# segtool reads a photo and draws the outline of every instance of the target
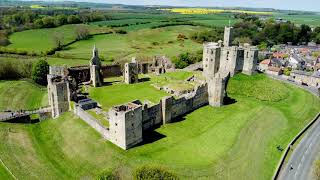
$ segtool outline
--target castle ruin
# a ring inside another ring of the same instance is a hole
[[[206,43],[203,47],[203,76],[207,79],[192,90],[185,93],[177,97],[170,96],[162,98],[159,103],[154,104],[142,103],[138,100],[115,106],[109,110],[108,114],[109,128],[104,127],[92,117],[86,113],[84,108],[79,105],[75,104],[75,113],[86,122],[106,139],[121,148],[126,150],[143,142],[143,135],[144,131],[172,122],[177,118],[185,115],[199,108],[208,104],[215,107],[219,107],[223,105],[227,93],[226,88],[230,77],[239,72],[249,75],[255,74],[258,55],[258,51],[256,47],[248,45],[240,46],[232,46],[233,32],[232,27],[225,27],[224,41]],[[125,64],[122,72],[119,65],[102,66],[98,56],[98,50],[94,47],[93,52],[93,56],[90,62],[90,66],[73,67],[68,69],[56,67],[49,68],[52,75],[48,75],[48,85],[49,101],[52,108],[52,113],[53,117],[58,117],[61,113],[70,110],[70,102],[69,81],[65,77],[69,77],[77,80],[77,82],[83,82],[87,81],[89,75],[92,86],[100,86],[103,82],[103,78],[123,75],[125,83],[130,84],[138,82],[138,74],[152,72],[159,74],[175,69],[170,60],[164,57],[160,58],[155,58],[152,64],[144,63],[140,64],[133,58],[132,62]]]

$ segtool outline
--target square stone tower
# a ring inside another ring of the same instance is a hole
[[[203,45],[203,75],[205,76],[214,75],[219,71],[220,63],[220,59],[221,47],[219,47],[217,43],[208,43]]]
[[[124,69],[124,79],[125,83],[130,84],[134,83],[138,83],[138,64],[136,62],[132,62],[130,63],[126,63]]]
[[[257,68],[258,58],[258,48],[253,46],[249,47],[246,47],[244,50],[244,60],[243,71],[242,71],[244,74],[251,75],[255,73]]]
[[[49,105],[51,106],[52,112],[52,117],[55,118],[59,117],[63,112],[66,112],[70,110],[70,95],[69,84],[68,80],[62,77],[63,76],[48,75],[47,77],[48,81],[48,85],[47,87],[48,91],[48,95]]]
[[[224,34],[224,44],[223,42],[224,47],[228,47],[232,45],[233,37],[233,27],[225,27]]]
[[[126,150],[138,144],[143,141],[142,132],[143,131],[142,126],[142,105],[134,102],[129,103],[114,107],[109,111],[109,117],[110,117],[109,121],[110,127],[109,126],[110,132],[110,141],[125,150]]]
[[[241,60],[239,57],[239,48],[236,46],[232,46],[230,47],[223,47],[221,52],[221,56],[220,65],[221,72],[226,74],[230,72],[231,76],[232,76],[236,73],[238,61],[242,61]]]
[[[226,87],[229,77],[229,75],[225,76],[221,76],[221,74],[220,73],[215,76],[213,77],[214,76],[207,77],[208,89],[208,97],[209,105],[215,107],[219,107],[223,105],[225,96],[226,96]]]

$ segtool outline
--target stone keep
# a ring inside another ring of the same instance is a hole
[[[110,141],[125,150],[130,148],[138,144],[143,141],[142,132],[143,131],[142,126],[142,105],[137,104],[133,102],[130,103],[114,107],[109,111],[109,117],[110,117],[109,121],[110,127],[109,126],[110,132]]]
[[[125,64],[124,73],[124,79],[125,83],[130,84],[134,83],[138,83],[138,66],[136,62],[130,62],[132,63],[127,63]]]
[[[55,118],[59,117],[61,114],[70,110],[70,95],[69,84],[68,80],[60,76],[50,75],[47,76],[48,81],[48,85],[47,87],[48,91],[48,95],[49,105],[51,106],[52,112],[52,117]]]
[[[98,50],[94,45],[93,51],[93,55],[90,61],[90,80],[93,86],[95,87],[102,86],[103,82],[103,78],[101,72],[101,63],[98,54]]]
[[[221,71],[226,72],[224,73],[228,73],[230,72],[232,77],[235,73],[236,69],[238,69],[237,64],[238,66],[240,60],[239,55],[239,48],[235,46],[231,46],[233,47],[223,47],[221,52],[220,67]]]
[[[231,46],[233,39],[233,27],[225,27],[224,34],[224,44],[223,42],[224,47],[228,47]]]
[[[206,78],[206,76],[210,76],[215,74],[219,71],[220,63],[220,57],[221,49],[218,45],[217,43],[207,43],[209,44],[204,44],[203,51],[203,74]]]
[[[257,68],[258,58],[258,51],[257,47],[248,47],[244,49],[244,60],[243,69],[242,71],[244,74],[251,75],[255,73]]]
[[[216,74],[216,76],[211,76],[207,78],[208,88],[208,97],[209,105],[215,107],[219,107],[223,105],[225,96],[226,96],[226,86],[228,81],[229,75],[225,76],[221,76],[220,72],[219,74]]]

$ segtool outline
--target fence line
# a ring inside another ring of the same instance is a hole
[[[18,179],[10,170],[4,163],[0,157],[0,161],[1,163],[10,174],[15,180],[19,180]]]

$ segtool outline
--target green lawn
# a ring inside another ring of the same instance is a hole
[[[9,180],[14,179],[11,174],[7,171],[3,165],[0,165],[0,179],[4,179]]]
[[[91,54],[90,52],[92,48],[93,44],[95,44],[99,50],[100,55],[104,57],[112,57],[118,60],[127,60],[134,56],[144,58],[144,59],[149,58],[149,59],[156,55],[165,55],[171,57],[179,54],[183,52],[194,52],[201,49],[202,45],[194,42],[189,39],[182,42],[177,40],[177,36],[180,34],[185,34],[188,38],[191,33],[196,31],[200,31],[204,27],[180,26],[173,26],[175,27],[170,27],[154,29],[144,29],[142,30],[129,32],[128,34],[123,35],[117,34],[99,35],[92,38],[88,40],[78,42],[73,44],[69,46],[67,50],[60,51],[59,53],[66,56],[76,58],[90,58]]]
[[[309,93],[293,86],[269,79],[263,75],[257,75],[253,77],[239,75],[231,79],[228,90],[230,97],[236,99],[236,103],[217,108],[206,106],[187,115],[180,121],[160,127],[155,132],[164,135],[162,139],[124,151],[104,139],[89,126],[71,113],[66,113],[58,119],[45,121],[38,124],[29,125],[0,123],[1,152],[0,157],[18,178],[29,179],[41,179],[49,177],[53,179],[92,179],[104,169],[112,168],[120,174],[125,179],[130,178],[132,170],[144,164],[155,164],[167,167],[183,179],[267,179],[271,178],[282,153],[277,150],[278,145],[285,147],[296,134],[317,114],[320,101]],[[143,97],[139,89],[127,87],[125,92],[122,84],[115,84],[109,87],[114,87],[114,91],[109,90],[101,92],[103,96],[111,102],[117,97],[126,101],[136,96],[149,99],[151,90],[141,86]],[[250,84],[260,89],[258,90],[244,88],[241,92],[232,90],[246,87],[242,84]],[[269,91],[271,86],[279,90]],[[131,87],[138,87],[145,84],[141,83]],[[286,96],[282,96],[282,91],[286,91]],[[159,97],[159,91],[153,97]],[[271,97],[266,100],[259,97]],[[90,90],[98,92],[99,88]]]
[[[45,106],[47,105],[47,92],[46,87],[41,87],[35,84],[28,81],[20,80],[18,81],[0,81],[0,110],[18,110],[22,109],[24,110],[33,109]]]

